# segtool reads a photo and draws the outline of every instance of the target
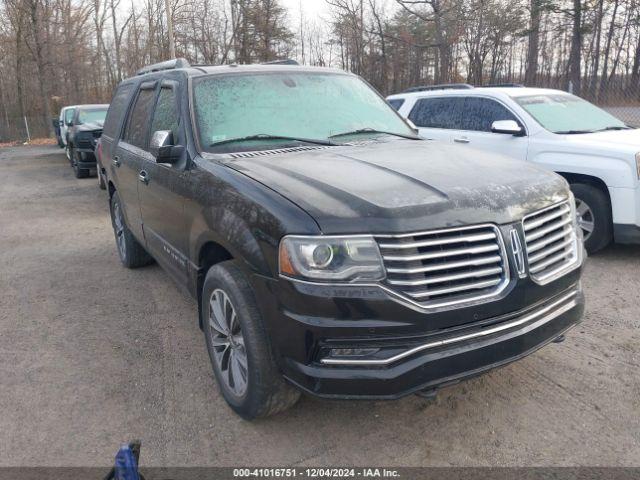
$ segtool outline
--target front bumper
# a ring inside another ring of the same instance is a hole
[[[363,290],[350,299],[301,292],[291,282],[253,275],[251,282],[269,333],[278,365],[286,379],[301,389],[316,396],[332,398],[391,399],[453,383],[524,357],[561,335],[579,322],[584,311],[584,299],[580,286],[581,267],[546,285],[537,285],[529,277],[514,281],[504,298],[478,305],[432,313],[418,312],[387,298],[379,298]]]
[[[290,381],[309,393],[327,398],[394,399],[423,390],[451,384],[514,361],[532,353],[570,329],[580,321],[584,308],[584,298],[580,289],[576,287],[548,301],[498,319],[494,322],[429,336],[419,341],[399,346],[383,348],[367,358],[325,357],[318,362],[307,365],[289,360],[289,370],[295,371],[294,375],[287,377]],[[327,345],[323,352],[328,353],[331,349]]]

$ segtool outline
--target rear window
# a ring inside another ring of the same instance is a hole
[[[130,144],[142,148],[146,148],[146,144],[149,124],[149,120],[152,110],[155,97],[155,89],[141,89],[139,93],[129,119],[127,128],[123,139]]]
[[[130,95],[135,85],[130,83],[119,86],[110,104],[105,121],[104,126],[103,134],[108,136],[114,138],[119,136],[119,129],[122,117],[128,106]]]
[[[418,127],[429,128],[452,129],[459,129],[461,109],[464,98],[442,97],[444,98],[424,98],[417,101],[408,118]]]

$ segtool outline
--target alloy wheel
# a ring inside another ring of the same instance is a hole
[[[122,260],[126,258],[126,246],[124,232],[124,222],[119,202],[115,201],[113,206],[114,226],[114,231],[116,239],[119,254]]]
[[[217,289],[212,292],[209,303],[209,335],[215,363],[219,370],[221,379],[229,390],[237,397],[241,397],[247,392],[248,378],[248,359],[244,339],[235,308],[228,295],[222,289]]]
[[[582,229],[584,241],[588,240],[592,234],[595,228],[595,218],[592,210],[587,203],[577,197],[575,200],[576,206],[576,210],[577,224]]]

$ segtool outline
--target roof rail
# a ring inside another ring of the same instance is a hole
[[[290,59],[282,59],[280,60],[276,60],[264,62],[261,64],[266,65],[299,65],[299,64],[296,60]]]
[[[495,84],[489,84],[482,86],[485,88],[524,88],[525,86],[521,84],[515,83],[499,83]]]
[[[142,75],[150,73],[159,71],[190,67],[189,63],[186,59],[182,58],[178,58],[176,59],[170,60],[158,63],[144,67],[137,71],[136,75]]]
[[[403,93],[421,92],[425,91],[442,90],[452,90],[471,89],[475,88],[473,86],[468,84],[461,83],[459,84],[444,84],[428,86],[424,86],[412,87],[404,91]]]

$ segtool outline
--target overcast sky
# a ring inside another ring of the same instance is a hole
[[[302,6],[302,10],[304,11],[305,17],[310,18],[326,14],[328,12],[329,8],[325,1],[326,0],[281,0],[283,5],[289,10],[292,17],[291,20],[294,21],[299,19],[300,6]]]

